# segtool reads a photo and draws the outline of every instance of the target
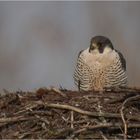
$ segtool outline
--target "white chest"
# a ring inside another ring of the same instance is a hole
[[[103,69],[112,65],[116,60],[118,56],[118,54],[114,51],[107,53],[103,54],[105,53],[100,54],[102,53],[93,54],[88,52],[90,51],[87,49],[84,51],[83,50],[82,57],[82,58],[87,65],[92,69]]]

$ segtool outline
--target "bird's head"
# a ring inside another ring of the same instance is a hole
[[[107,37],[101,36],[96,36],[92,38],[91,41],[90,45],[89,52],[95,54],[106,54],[112,52],[114,50],[113,46],[111,42]]]

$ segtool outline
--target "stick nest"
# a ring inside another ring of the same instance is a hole
[[[95,91],[84,92],[72,91],[61,89],[57,89],[53,87],[51,88],[41,88],[34,92],[27,92],[19,91],[15,93],[10,93],[4,89],[5,94],[0,96],[0,138],[3,139],[13,138],[23,139],[27,138],[42,139],[106,139],[140,139],[140,89],[133,88],[117,89],[112,89],[108,91],[99,92]]]

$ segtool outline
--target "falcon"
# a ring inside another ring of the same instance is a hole
[[[78,57],[74,73],[74,81],[80,91],[81,90],[86,91],[91,90],[95,90],[100,91],[106,88],[111,88],[126,87],[127,85],[126,63],[126,62],[122,54],[122,53],[115,49],[114,48],[112,43],[107,37],[103,36],[96,36],[91,39],[90,45],[87,49],[80,51]]]

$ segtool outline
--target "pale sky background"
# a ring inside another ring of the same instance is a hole
[[[89,47],[91,37],[98,35],[103,35],[109,37],[115,48],[121,51],[126,59],[127,63],[127,71],[129,79],[129,84],[133,86],[140,86],[140,36],[140,2],[97,2],[93,1],[89,2],[67,2],[56,2],[52,1],[38,2],[2,2],[1,0],[0,5],[0,76],[0,91],[4,88],[10,90],[33,90],[42,87],[46,87],[53,86],[57,87],[61,86],[68,89],[75,89],[73,78],[73,72],[78,53],[80,50]]]

